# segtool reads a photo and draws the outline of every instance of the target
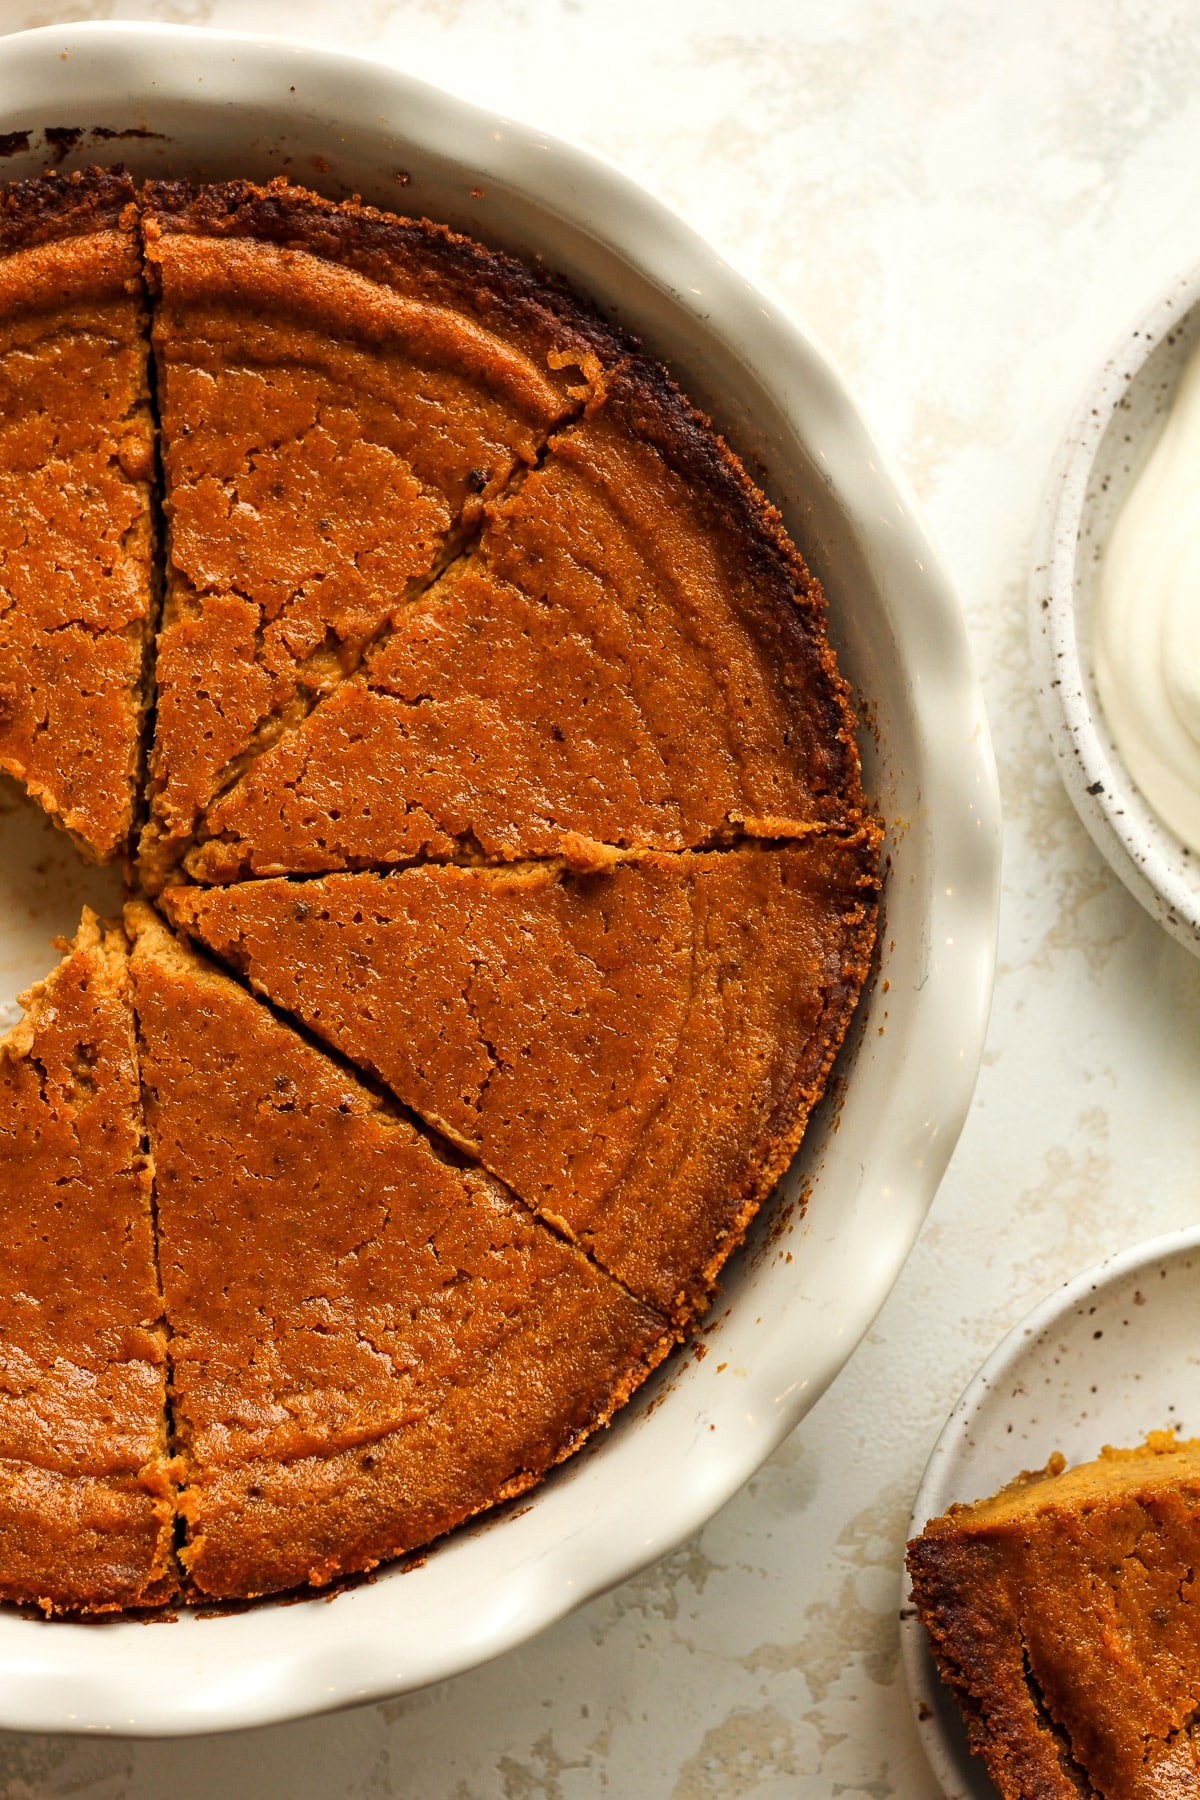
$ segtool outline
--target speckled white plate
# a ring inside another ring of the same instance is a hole
[[[283,169],[326,190],[443,219],[561,271],[648,342],[754,466],[826,587],[836,648],[870,725],[862,739],[865,784],[892,827],[878,963],[828,1099],[751,1243],[732,1264],[701,1355],[672,1359],[602,1437],[518,1505],[448,1538],[421,1565],[327,1597],[169,1624],[30,1622],[0,1608],[0,1726],[46,1731],[209,1732],[267,1722],[417,1688],[495,1656],[663,1554],[693,1532],[744,1483],[829,1384],[866,1331],[906,1259],[955,1143],[975,1082],[991,994],[999,868],[999,807],[987,724],[958,606],[899,480],[819,349],[666,209],[605,165],[536,132],[452,99],[377,62],[271,40],[148,24],[62,26],[0,40],[0,175],[38,171],[50,151],[41,126],[80,130],[66,166],[121,157],[137,172],[265,178]],[[35,935],[73,926],[61,891],[71,847],[16,814],[0,819],[0,963],[8,992],[54,960]]]
[[[1185,1436],[1200,1435],[1200,1227],[1150,1240],[1110,1258],[1055,1292],[1010,1332],[970,1383],[947,1421],[927,1465],[910,1517],[910,1538],[950,1507],[992,1494],[1021,1470],[1041,1468],[1056,1449],[1072,1464],[1097,1456],[1104,1443],[1133,1446],[1151,1430],[1176,1428]],[[936,1670],[922,1627],[907,1602],[901,1612],[902,1656],[922,1744],[948,1800],[996,1800],[996,1791],[981,1762],[969,1752],[962,1718]]]
[[[1100,564],[1110,531],[1134,477],[1158,435],[1188,355],[1200,339],[1200,269],[1176,281],[1110,357],[1080,407],[1056,463],[1044,500],[1030,591],[1031,638],[1040,705],[1066,788],[1087,830],[1114,871],[1145,908],[1178,940],[1200,956],[1200,858],[1176,837],[1149,805],[1123,762],[1100,706],[1094,671],[1092,628]]]

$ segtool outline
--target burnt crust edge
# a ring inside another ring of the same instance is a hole
[[[636,341],[610,323],[562,279],[433,221],[388,213],[355,200],[332,202],[279,176],[265,187],[241,179],[212,184],[151,180],[142,189],[143,215],[162,234],[182,233],[217,238],[249,238],[287,250],[301,250],[395,290],[418,292],[423,298],[464,309],[493,328],[498,324],[521,336],[533,336],[547,351],[573,349],[612,366],[636,349]]]
[[[136,200],[135,183],[121,165],[106,170],[94,165],[67,175],[50,172],[0,186],[0,254],[7,254],[46,243],[118,228],[123,210]]]

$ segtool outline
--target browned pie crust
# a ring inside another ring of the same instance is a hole
[[[1036,1473],[1022,1475],[990,1499],[949,1509],[907,1547],[913,1597],[939,1667],[966,1719],[969,1737],[1005,1800],[1141,1800],[1193,1792],[1200,1779],[1200,1440],[1181,1442],[1161,1431],[1133,1450],[1104,1449],[1097,1460],[1066,1471],[1060,1455]]]
[[[150,487],[153,470],[153,427],[149,409],[146,313],[131,180],[121,174],[92,170],[67,177],[49,176],[0,188],[0,767],[17,778],[92,860],[109,861],[125,850],[132,831],[146,697],[142,666],[153,617]]]
[[[623,355],[623,345],[576,302],[511,261],[430,224],[395,219],[355,204],[334,205],[280,182],[265,190],[242,182],[198,191],[180,183],[149,183],[143,201],[146,254],[156,299],[154,333],[169,539],[166,604],[157,650],[158,716],[151,764],[150,819],[141,847],[142,876],[154,886],[180,857],[207,806],[248,762],[354,668],[366,646],[445,565],[478,519],[484,502],[535,461],[551,432],[602,390],[603,372]]]
[[[148,1122],[157,1163],[159,1253],[171,1339],[173,1412],[181,1459],[180,1509],[188,1530],[180,1560],[194,1589],[221,1597],[255,1595],[362,1569],[428,1541],[477,1511],[524,1490],[610,1416],[671,1346],[666,1322],[585,1261],[488,1177],[439,1158],[424,1137],[229,979],[179,944],[143,902],[128,909]]]
[[[537,1211],[569,1232],[631,1289],[680,1320],[695,1313],[769,1187],[789,1163],[849,1022],[873,937],[877,839],[866,829],[848,841],[822,835],[783,848],[643,857],[579,875],[551,863],[508,869],[418,865],[384,876],[364,874],[167,890],[163,900],[172,919],[244,974],[257,989],[388,1084],[400,1099],[513,1187]]]
[[[171,1479],[165,1428],[165,1354],[152,1234],[149,1162],[145,1153],[125,940],[86,911],[75,944],[51,976],[24,995],[25,1017],[0,1045],[0,1214],[4,1221],[5,1280],[0,1291],[0,1596],[54,1610],[99,1612],[160,1602],[173,1591]]]

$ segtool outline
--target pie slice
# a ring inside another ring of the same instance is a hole
[[[159,883],[188,844],[199,816],[242,767],[355,666],[365,646],[458,549],[491,496],[538,457],[550,432],[602,390],[604,367],[623,353],[619,341],[563,290],[440,226],[394,218],[354,204],[334,205],[279,181],[264,189],[245,183],[195,189],[181,183],[149,183],[144,200],[146,255],[156,298],[154,333],[169,539],[165,610],[158,644],[156,736],[151,759],[150,820],[140,848],[143,878]]]
[[[361,669],[211,806],[187,868],[200,881],[388,865],[423,854],[446,857],[464,848],[502,859],[555,855],[580,836],[612,846],[681,850],[753,835],[796,838],[815,825],[855,818],[863,806],[851,712],[825,636],[821,591],[782,532],[779,520],[712,432],[655,366],[633,358],[607,385],[605,404],[555,438],[543,466],[493,506],[478,549],[394,620]]]
[[[53,1611],[99,1612],[158,1603],[173,1592],[171,1461],[167,1448],[164,1332],[152,1241],[151,1178],[144,1136],[126,943],[121,932],[86,912],[73,947],[53,974],[22,997],[26,1016],[0,1045],[0,1207],[3,1211],[6,1278],[0,1293],[0,1596]]]
[[[771,1185],[789,1163],[849,1022],[864,977],[873,931],[878,843],[872,830],[846,839],[818,835],[785,848],[645,856],[582,875],[551,864],[500,868],[421,864],[386,874],[338,874],[299,883],[282,879],[167,891],[163,900],[173,920],[247,977],[255,988],[386,1083],[402,1101],[475,1157],[643,1299],[682,1321],[704,1304],[715,1276]]]
[[[1195,1793],[1200,1781],[1200,1440],[1178,1441],[1170,1432],[1155,1432],[1134,1449],[1104,1448],[1099,1458],[1068,1470],[1058,1454],[1040,1471],[1023,1474],[987,1500],[953,1507],[907,1546],[914,1604],[928,1632],[934,1656],[967,1721],[969,1737],[1005,1800],[1149,1799]]]
[[[171,1339],[175,1428],[181,1441],[181,1509],[188,1535],[179,1557],[195,1591],[212,1596],[253,1596],[364,1569],[428,1541],[474,1513],[527,1488],[609,1417],[671,1345],[666,1321],[627,1294],[484,1174],[455,1167],[414,1128],[241,988],[175,940],[143,901],[128,910],[150,1134],[156,1157],[159,1252]]]
[[[153,615],[150,489],[154,460],[149,398],[147,322],[132,184],[126,175],[95,170],[16,183],[0,189],[0,767],[16,778],[92,860],[110,861],[126,849],[133,826],[147,688],[143,668]]]

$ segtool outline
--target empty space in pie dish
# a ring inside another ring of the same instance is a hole
[[[992,985],[998,869],[998,806],[987,726],[956,602],[899,482],[819,349],[663,208],[597,161],[362,59],[175,27],[123,25],[63,27],[7,39],[0,49],[0,131],[30,134],[2,171],[9,178],[40,172],[48,159],[41,122],[82,129],[64,169],[121,158],[135,175],[265,179],[283,171],[336,199],[357,191],[367,203],[434,218],[559,272],[662,359],[759,479],[830,597],[830,635],[866,723],[860,738],[867,794],[891,827],[878,963],[827,1098],[776,1200],[727,1274],[703,1355],[672,1359],[604,1436],[520,1505],[452,1536],[413,1571],[394,1568],[336,1597],[179,1622],[149,1633],[136,1623],[37,1626],[0,1614],[1,1723],[13,1728],[170,1734],[238,1728],[413,1689],[495,1656],[680,1543],[740,1486],[825,1389],[868,1327],[906,1258],[953,1147],[973,1088]],[[15,944],[23,893],[17,889],[0,933]],[[34,939],[32,975],[48,966]]]
[[[1200,1435],[1200,1229],[1188,1228],[1121,1251],[1056,1291],[1013,1328],[974,1377],[944,1426],[924,1472],[906,1535],[913,1538],[950,1507],[990,1496],[1023,1471],[1040,1469],[1057,1450],[1070,1466],[1096,1458],[1106,1443],[1123,1449],[1139,1445],[1151,1431],[1177,1430],[1183,1438]],[[909,1602],[905,1575],[901,1625],[902,1656],[921,1741],[946,1794],[956,1800],[994,1800],[995,1791],[982,1761],[969,1753],[965,1724],[927,1649],[926,1634]]]
[[[1065,786],[1079,816],[1108,863],[1136,898],[1179,942],[1200,955],[1200,857],[1166,825],[1137,786],[1109,728],[1098,692],[1095,663],[1095,631],[1103,557],[1121,508],[1156,441],[1172,405],[1184,367],[1200,340],[1200,270],[1177,280],[1119,344],[1081,404],[1060,451],[1045,495],[1030,586],[1030,630],[1039,702]]]

